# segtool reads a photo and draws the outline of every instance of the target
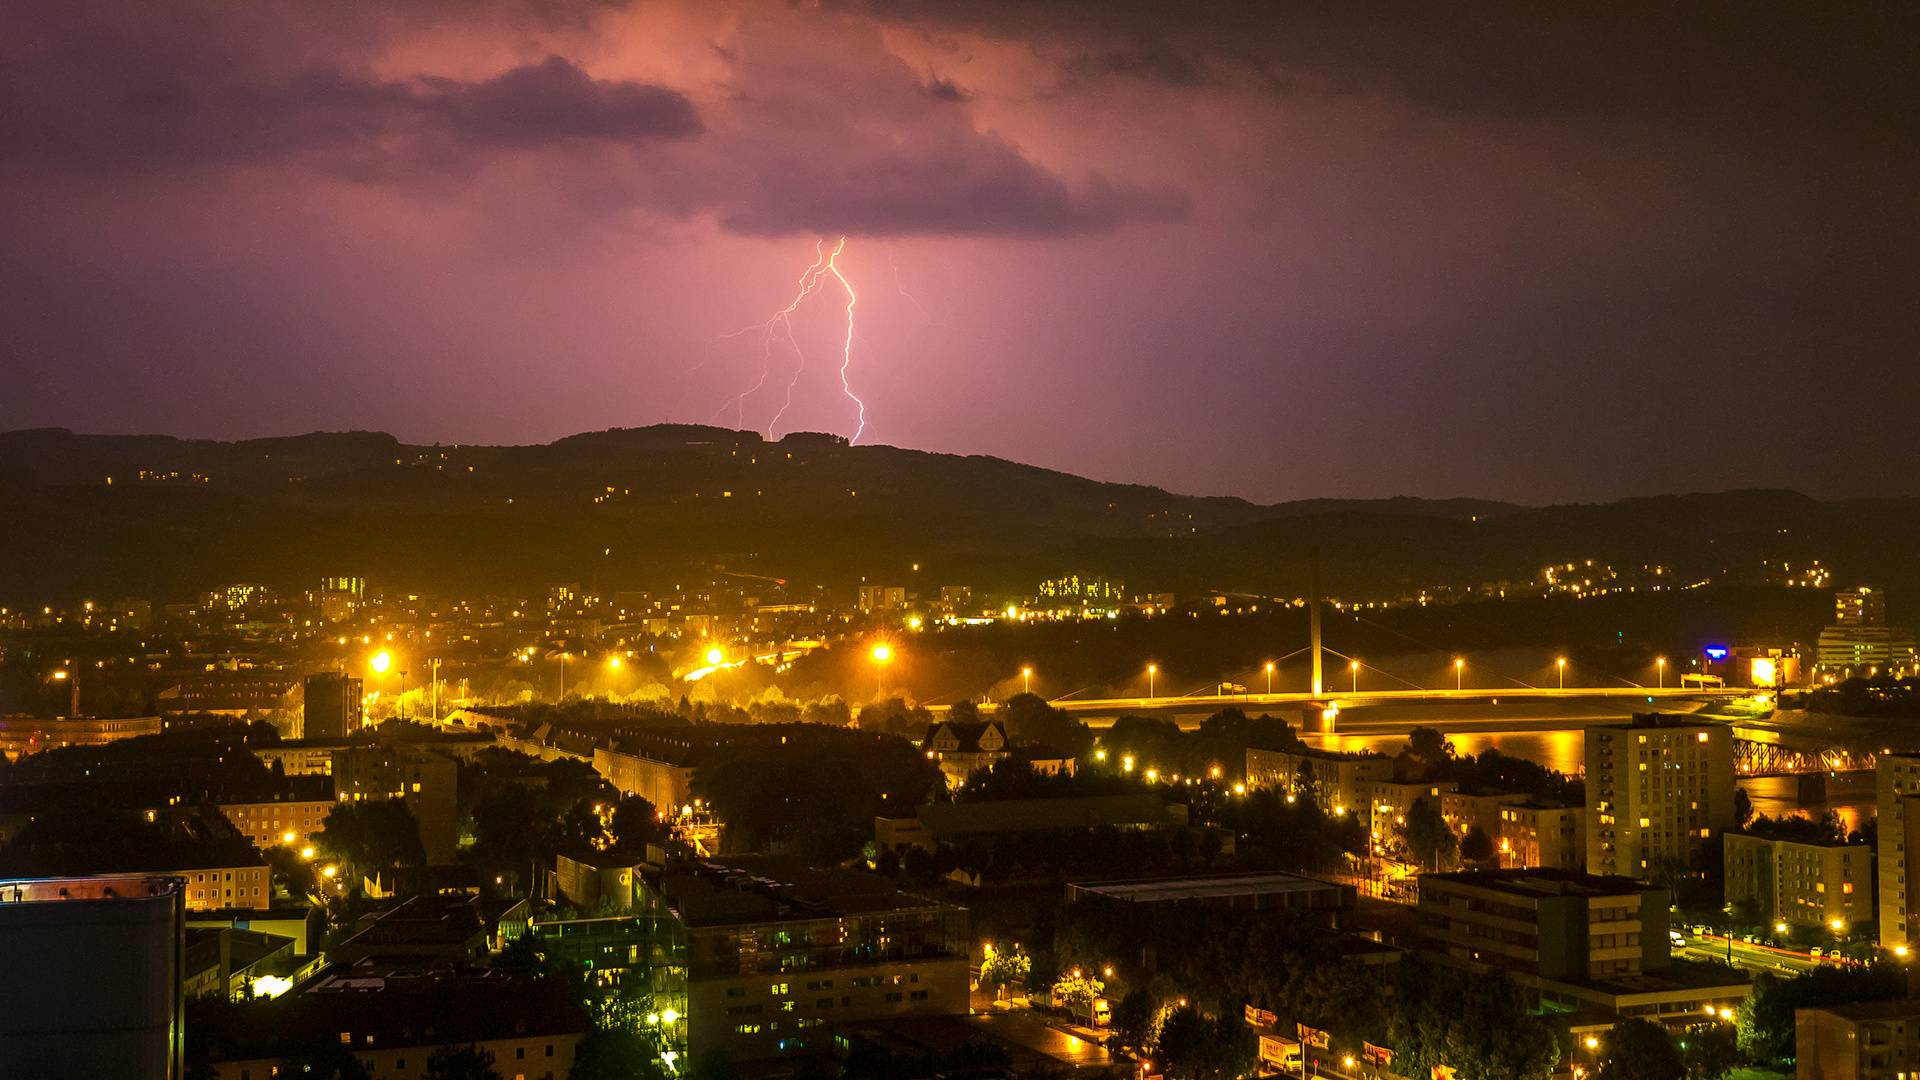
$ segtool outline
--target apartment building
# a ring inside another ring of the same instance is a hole
[[[1873,920],[1875,913],[1871,892],[1872,852],[1867,844],[1801,842],[1728,831],[1723,837],[1725,897],[1728,904],[1751,900],[1759,907],[1761,921],[1767,924],[1782,923],[1841,931],[1857,922]]]
[[[1590,874],[1649,878],[1666,859],[1690,863],[1697,851],[1734,825],[1733,732],[1724,724],[1698,722],[1689,716],[1636,715],[1630,724],[1588,727],[1585,737],[1588,830],[1587,869]]]

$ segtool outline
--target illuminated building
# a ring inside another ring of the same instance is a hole
[[[325,817],[337,803],[324,779],[316,782],[309,778],[291,781],[310,790],[288,794],[288,798],[259,801],[220,803],[219,808],[233,827],[257,846],[264,848],[279,845],[302,846],[310,834],[319,830]],[[323,792],[310,789],[322,786],[327,789]]]
[[[1394,759],[1377,753],[1353,753],[1307,749],[1284,751],[1249,748],[1246,753],[1246,772],[1248,785],[1272,787],[1296,797],[1311,797],[1326,813],[1363,815],[1370,826],[1384,833],[1417,802],[1425,801],[1444,814],[1443,800],[1457,788],[1453,782],[1402,782],[1393,780]]]
[[[1870,890],[1872,850],[1867,844],[1817,843],[1770,839],[1763,836],[1729,832],[1724,835],[1724,890],[1728,904],[1750,899],[1759,907],[1761,924],[1772,925],[1778,922],[1830,930],[1837,921],[1844,928],[1873,918],[1874,901]]]
[[[158,734],[163,730],[163,721],[159,716],[127,719],[105,719],[90,717],[45,718],[8,716],[0,718],[0,751],[13,758],[55,747],[70,746],[99,746],[124,738]]]
[[[859,587],[858,604],[861,613],[868,614],[876,611],[895,610],[905,606],[907,598],[905,587],[862,585]]]
[[[160,874],[0,881],[0,953],[8,977],[0,979],[0,1072],[19,1077],[112,1077],[130,1080],[167,1080],[184,1075],[183,981],[185,940],[183,886],[178,877]]]
[[[1693,722],[1689,717],[1637,714],[1631,724],[1591,726],[1585,732],[1585,766],[1588,822],[1587,869],[1592,874],[1650,878],[1664,859],[1676,859],[1689,866],[1696,851],[1735,825],[1732,730],[1722,724]]]
[[[1009,756],[1009,745],[1003,727],[995,720],[971,722],[948,720],[929,724],[927,732],[920,746],[930,759],[936,762],[946,776],[949,788],[963,784],[973,771],[988,768]]]
[[[1836,678],[1874,674],[1904,675],[1915,670],[1916,644],[1912,631],[1886,624],[1884,593],[1868,587],[1836,593],[1836,622],[1820,631],[1818,648],[1818,664],[1821,675]]]

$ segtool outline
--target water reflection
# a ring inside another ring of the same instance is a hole
[[[1507,755],[1531,760],[1557,771],[1576,776],[1583,772],[1584,730],[1559,730],[1504,731],[1452,733],[1447,736],[1458,756],[1474,756],[1491,747]],[[1376,751],[1392,756],[1398,754],[1406,743],[1406,734],[1309,734],[1299,736],[1303,741],[1316,748],[1345,752]]]
[[[1793,815],[1817,817],[1830,808],[1838,812],[1849,831],[1860,828],[1875,812],[1875,781],[1872,774],[1861,772],[1827,777],[1825,804],[1801,806],[1798,795],[1798,779],[1794,776],[1749,778],[1740,780],[1757,813],[1777,817]],[[1580,729],[1452,733],[1447,736],[1457,755],[1476,755],[1492,746],[1507,755],[1528,759],[1571,776],[1583,775],[1584,731]],[[1345,752],[1376,751],[1390,756],[1398,754],[1406,743],[1406,734],[1302,734],[1301,740],[1316,748]]]

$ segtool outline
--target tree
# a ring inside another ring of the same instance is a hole
[[[664,840],[669,830],[658,816],[658,808],[650,801],[640,795],[627,795],[617,802],[612,813],[610,830],[612,842],[617,848],[638,853],[643,850],[646,843]]]
[[[502,1080],[501,1074],[493,1068],[494,1053],[482,1050],[472,1043],[465,1046],[443,1046],[428,1056],[424,1080]]]
[[[1737,1042],[1737,1033],[1734,1025],[1726,1023],[1706,1023],[1689,1027],[1681,1043],[1688,1074],[1698,1080],[1719,1080],[1740,1064],[1741,1060]]]
[[[323,821],[321,830],[311,835],[316,848],[326,856],[349,865],[355,876],[400,865],[423,866],[426,859],[416,820],[403,798],[358,802],[343,802],[334,806]]]
[[[576,1048],[574,1065],[568,1074],[569,1080],[667,1080],[669,1073],[649,1037],[633,1031],[598,1026],[583,1037]]]
[[[1248,1028],[1238,1018],[1223,1014],[1209,1019],[1193,1007],[1183,1005],[1175,1008],[1166,1016],[1153,1052],[1165,1075],[1176,1080],[1234,1080],[1251,1072],[1256,1059],[1256,1040]]]
[[[1114,1035],[1123,1047],[1138,1048],[1145,1046],[1156,1009],[1156,1003],[1146,987],[1136,987],[1128,991],[1113,1008],[1110,1020]]]
[[[984,987],[998,987],[1026,983],[1031,967],[1031,959],[1022,951],[1015,949],[1003,949],[989,954],[982,965],[980,983]]]
[[[1105,986],[1101,981],[1075,970],[1058,979],[1052,986],[1052,997],[1055,1005],[1088,1005],[1101,995]]]
[[[1475,863],[1487,863],[1495,858],[1495,846],[1492,839],[1476,823],[1459,842],[1459,855],[1464,862]]]
[[[1424,799],[1415,801],[1405,815],[1405,823],[1396,829],[1412,861],[1424,868],[1438,870],[1444,863],[1451,862],[1459,847],[1459,841],[1437,808]]]
[[[1686,1074],[1686,1066],[1680,1050],[1662,1025],[1642,1019],[1629,1017],[1619,1020],[1605,1039],[1605,1055],[1600,1063],[1597,1080],[1680,1080]]]

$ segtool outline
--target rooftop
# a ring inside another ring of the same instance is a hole
[[[1129,902],[1158,902],[1239,896],[1271,895],[1280,893],[1337,890],[1339,886],[1290,874],[1264,873],[1073,884],[1075,890]]]
[[[1854,1003],[1814,1007],[1813,1011],[1825,1012],[1855,1022],[1883,1020],[1920,1016],[1920,999],[1902,998],[1883,1001]]]
[[[1606,896],[1632,895],[1652,891],[1652,887],[1625,877],[1589,875],[1583,872],[1550,868],[1520,868],[1503,870],[1475,870],[1419,875],[1422,886],[1430,881],[1447,882],[1534,898],[1569,895]]]
[[[1161,826],[1187,823],[1184,804],[1174,809],[1155,793],[934,804],[918,807],[916,816],[931,833],[946,835],[1035,831],[1125,825]]]
[[[660,891],[685,924],[691,927],[822,919],[869,913],[940,908],[937,902],[897,890],[890,879],[861,871],[813,867],[796,858],[779,856],[744,856],[677,866],[661,876]]]

